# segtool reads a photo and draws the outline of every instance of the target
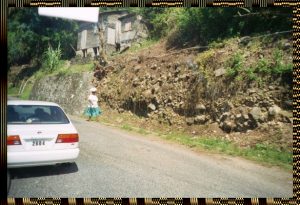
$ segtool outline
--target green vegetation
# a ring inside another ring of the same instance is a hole
[[[149,134],[150,133],[146,130],[142,128],[140,128],[136,131],[140,134],[145,135]]]
[[[13,96],[18,97],[21,99],[26,100],[28,100],[32,89],[33,85],[32,81],[29,81],[23,89],[22,87],[23,91],[19,94],[19,93],[21,90],[21,88],[14,87],[10,85],[8,85],[8,89],[7,91],[9,96]],[[23,85],[25,84],[21,85],[21,86],[25,86]]]
[[[53,49],[50,45],[47,50],[47,51],[44,52],[44,58],[43,56],[44,61],[43,65],[43,69],[50,71],[48,72],[52,72],[56,69],[57,69],[60,63],[60,61],[62,53],[60,48],[60,44],[59,43],[57,49]]]
[[[142,15],[145,20],[149,23],[150,31],[150,39],[156,39],[167,38],[170,47],[178,46],[179,47],[192,44],[208,44],[215,41],[217,42],[229,38],[236,36],[257,35],[261,33],[291,30],[292,28],[292,13],[291,8],[209,8],[128,8],[129,11]],[[123,10],[119,8],[101,8],[102,11]]]
[[[157,40],[151,39],[146,39],[139,43],[135,43],[130,47],[128,51],[133,53],[137,52],[141,50],[149,47],[152,46],[158,42]]]
[[[33,74],[20,95],[19,94],[21,88],[24,84],[24,82],[17,86],[18,87],[13,87],[11,83],[8,86],[8,95],[13,96],[17,96],[21,98],[22,99],[29,99],[30,94],[35,80],[37,80],[46,76],[57,75],[69,75],[75,73],[80,73],[88,71],[93,71],[94,67],[93,63],[89,63],[80,65],[78,64],[70,65],[70,61],[59,60],[61,61],[57,62],[56,69],[52,70],[48,69],[41,69],[36,72]]]
[[[283,54],[282,50],[276,49],[273,54],[274,62],[275,62],[274,66],[274,70],[271,71],[275,74],[283,75],[287,73],[290,74],[292,73],[293,67],[292,63],[287,63],[289,64],[284,63],[283,58]]]
[[[142,128],[137,128],[130,126],[132,125],[127,124],[123,124],[121,127],[121,129],[128,131],[132,131],[138,133],[142,135],[148,135],[149,133],[148,131]]]
[[[242,148],[239,147],[230,141],[218,138],[206,136],[200,137],[191,136],[186,134],[172,132],[167,134],[158,134],[161,138],[181,144],[200,151],[207,150],[217,153],[224,153],[233,156],[239,156],[244,157],[248,159],[257,161],[265,164],[274,165],[280,166],[291,171],[292,167],[292,152],[285,150],[279,150],[270,145],[268,145],[261,143],[256,144],[254,147]],[[150,132],[144,129],[134,127],[128,124],[121,125],[121,129],[132,132],[136,132],[143,135],[148,135]]]
[[[239,156],[243,156],[247,158],[252,159],[263,162],[266,162],[274,165],[278,165],[288,169],[292,169],[292,165],[293,161],[292,156],[293,156],[291,152],[284,150],[279,150],[273,147],[273,146],[262,144],[256,144],[256,146],[252,148],[248,148],[244,150],[243,149]]]
[[[272,78],[282,77],[283,82],[290,84],[291,82],[292,73],[293,69],[293,63],[287,63],[287,61],[284,57],[282,50],[276,49],[271,57],[261,57],[256,61],[251,63],[247,62],[247,58],[242,54],[242,50],[235,53],[230,57],[229,57],[225,63],[226,69],[226,76],[231,79],[236,79],[234,80],[240,81],[244,80],[249,82],[253,81],[257,82],[260,87],[264,83],[262,82]]]
[[[60,48],[60,44],[59,43],[57,49],[53,49],[50,45],[47,50],[47,51],[44,52],[44,57],[43,59],[45,64],[44,65],[45,67],[43,68],[48,69],[51,71],[56,70],[59,65],[61,58],[62,53]]]
[[[126,124],[125,124],[121,126],[121,128],[128,131],[132,131],[133,129],[130,125]]]
[[[92,71],[94,69],[94,65],[93,63],[81,64],[83,65],[76,64],[72,65],[68,65],[68,61],[61,61],[61,66],[54,72],[50,75],[57,75],[55,74],[62,75],[66,75],[74,73],[79,73],[83,72]]]
[[[140,14],[153,25],[151,36],[153,38],[159,38],[168,36],[170,39],[170,44],[174,43],[178,46],[182,46],[187,43],[201,44],[207,44],[211,42],[221,40],[229,37],[238,36],[253,35],[265,32],[271,32],[291,30],[292,26],[292,13],[290,8],[269,8],[265,9],[257,8],[204,8],[200,9],[196,8],[141,8],[133,10]]]
[[[263,33],[291,30],[292,26],[292,15],[291,8],[201,8],[126,8],[131,12],[140,14],[147,23],[150,33],[150,39],[157,39],[166,38],[170,47],[180,47],[188,45],[201,45],[215,42],[215,45],[221,46],[218,42],[235,36],[256,35]],[[9,8],[8,13],[8,68],[14,64],[23,64],[35,61],[39,64],[42,64],[43,54],[50,48],[60,43],[61,54],[61,58],[65,60],[75,56],[74,48],[78,37],[77,33],[79,26],[78,22],[55,18],[46,17],[38,15],[37,8]],[[125,10],[118,8],[101,8],[100,11],[119,10]],[[147,46],[147,43],[141,46]]]
[[[192,148],[197,151],[203,151],[208,150],[213,153],[218,153],[242,157],[262,163],[266,165],[274,165],[282,167],[286,169],[291,170],[293,161],[292,156],[292,152],[288,150],[280,149],[274,147],[274,146],[261,143],[254,144],[252,147],[240,147],[236,144],[231,141],[220,138],[222,137],[202,136],[194,136],[176,131],[171,131],[171,132],[166,129],[161,129],[158,133],[150,131],[153,129],[149,128],[145,129],[140,127],[135,127],[135,123],[131,120],[136,120],[136,117],[131,118],[127,116],[122,115],[123,120],[128,122],[123,124],[118,124],[113,121],[111,117],[112,114],[108,114],[108,116],[101,116],[99,119],[102,123],[105,122],[105,124],[115,126],[127,131],[141,134],[143,136],[158,136],[163,139],[169,141],[178,143],[186,146]]]
[[[91,71],[94,69],[94,64],[92,63],[82,64],[78,64],[70,65],[70,62],[68,61],[60,60],[58,64],[58,66],[54,71],[50,72],[47,70],[40,70],[35,73],[34,76],[37,79],[44,77],[48,75],[69,75],[75,73],[80,73],[84,72]]]
[[[33,85],[32,83],[28,83],[19,97],[24,100],[28,100],[31,93],[31,92]]]
[[[77,39],[78,22],[66,20],[58,18],[52,18],[39,15],[37,8],[9,8],[8,13],[8,70],[12,64],[13,65],[27,64],[35,60],[40,66],[42,63],[42,57],[45,51],[51,46],[58,45],[60,42],[61,55],[62,59],[69,59],[75,55],[75,53],[71,46],[75,47]]]
[[[226,72],[227,76],[232,77],[230,78],[235,78],[243,68],[244,67],[244,63],[245,59],[244,58],[240,52],[236,52],[227,62],[227,67]]]
[[[13,96],[18,96],[18,91],[19,91],[17,87],[14,87],[10,85],[8,85],[8,91],[7,89],[8,95]]]
[[[184,134],[176,133],[171,133],[163,136],[165,139],[177,142],[184,145],[197,149],[202,150],[208,150],[219,153],[223,153],[228,154],[234,156],[241,156],[253,160],[273,165],[277,165],[283,167],[287,169],[292,169],[292,153],[288,151],[284,150],[278,150],[273,147],[269,145],[261,144],[256,144],[255,147],[245,148],[239,148],[238,146],[227,140],[222,140],[218,138],[204,137],[192,137],[188,135]]]

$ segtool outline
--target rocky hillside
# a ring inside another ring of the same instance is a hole
[[[209,47],[196,47],[177,50],[166,50],[164,42],[159,43],[150,48],[143,49],[138,52],[119,55],[111,61],[107,67],[95,66],[95,70],[93,84],[98,87],[100,104],[119,111],[119,113],[130,112],[144,118],[150,119],[169,126],[211,134],[222,134],[228,137],[227,133],[248,133],[252,131],[272,135],[281,135],[278,139],[292,146],[292,74],[285,71],[292,68],[292,44],[291,39],[274,36],[267,38],[254,38],[246,37],[239,39],[235,38],[224,42],[213,44]]]

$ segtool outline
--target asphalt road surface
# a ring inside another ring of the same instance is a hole
[[[204,197],[208,198],[216,197],[292,197],[293,192],[292,173],[275,167],[267,167],[239,158],[213,154],[194,152],[184,147],[165,142],[154,137],[140,136],[94,122],[89,122],[77,117],[70,117],[80,134],[80,155],[76,162],[68,166],[62,165],[28,168],[22,168],[11,170],[12,176],[11,187],[7,197],[137,197]]]

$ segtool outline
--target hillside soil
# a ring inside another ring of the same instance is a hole
[[[207,47],[195,47],[178,50],[166,49],[165,42],[161,41],[151,47],[118,55],[111,58],[109,64],[104,67],[95,62],[95,67],[93,83],[98,89],[98,95],[103,112],[102,119],[108,122],[136,127],[147,130],[167,132],[175,131],[188,134],[192,137],[214,137],[229,140],[241,147],[252,147],[259,143],[273,146],[280,150],[292,150],[292,77],[282,74],[278,75],[271,70],[279,65],[292,65],[292,43],[290,38],[253,39],[249,37],[240,39],[236,38]]]

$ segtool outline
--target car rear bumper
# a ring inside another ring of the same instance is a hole
[[[7,166],[8,168],[29,167],[34,166],[51,165],[61,163],[70,162],[74,162],[74,160],[78,157],[79,153],[79,148],[75,148],[74,149],[60,150],[42,151],[38,151],[16,152],[8,152],[7,155]]]

